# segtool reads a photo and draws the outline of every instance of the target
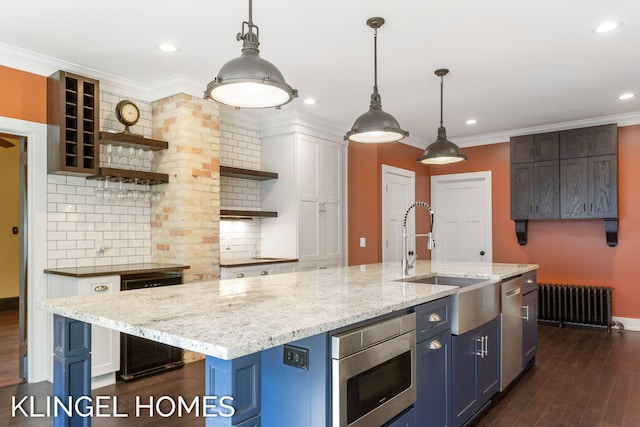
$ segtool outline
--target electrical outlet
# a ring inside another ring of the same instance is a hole
[[[284,345],[283,360],[284,364],[303,369],[309,369],[308,362],[309,364],[309,350],[305,348],[298,347],[290,345]]]

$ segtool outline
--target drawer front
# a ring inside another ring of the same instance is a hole
[[[429,302],[415,307],[416,319],[416,341],[420,342],[444,331],[451,328],[451,311],[452,297],[446,297],[444,298]]]
[[[530,292],[536,290],[537,286],[537,270],[534,270],[523,274],[523,286],[522,293],[525,294]]]

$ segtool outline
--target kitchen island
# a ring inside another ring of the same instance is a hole
[[[72,297],[40,302],[37,307],[55,314],[55,365],[60,367],[54,376],[54,389],[57,395],[90,395],[89,377],[83,369],[61,369],[89,356],[88,324],[93,324],[194,351],[207,355],[206,395],[241,395],[235,401],[235,416],[227,418],[215,417],[207,418],[207,425],[240,425],[250,418],[260,415],[260,399],[255,402],[255,395],[236,389],[234,372],[251,372],[250,376],[259,377],[260,354],[281,345],[320,336],[345,327],[406,310],[425,303],[455,294],[459,288],[452,286],[419,284],[404,281],[399,263],[368,265],[229,280],[192,283],[183,286],[155,289],[144,289],[109,295]],[[452,276],[501,280],[537,269],[537,265],[521,264],[442,263],[418,261],[406,279],[413,279],[438,273]],[[79,342],[83,344],[74,348],[64,348]],[[310,358],[316,352],[312,348]]]

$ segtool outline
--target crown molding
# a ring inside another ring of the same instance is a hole
[[[31,51],[0,43],[0,65],[44,76],[48,76],[61,69],[99,80],[102,90],[125,95],[142,101],[151,102],[180,93],[184,93],[201,98],[207,83],[183,74],[179,74],[147,84],[142,83]],[[222,118],[234,123],[241,123],[245,126],[261,131],[265,136],[296,131],[313,134],[323,138],[343,141],[344,130],[337,125],[300,112],[292,105],[285,105],[281,110],[234,110],[229,107],[220,106]],[[630,113],[585,119],[476,135],[449,139],[461,147],[468,147],[506,142],[513,136],[548,132],[613,123],[623,126],[640,124],[640,111]],[[423,149],[430,143],[414,137],[406,137],[401,143]]]
[[[458,138],[451,138],[451,140],[461,147],[469,147],[507,142],[514,136],[526,135],[587,127],[615,123],[620,127],[640,124],[640,111],[636,112],[614,115],[571,121],[518,129]]]

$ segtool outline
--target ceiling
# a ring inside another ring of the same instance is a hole
[[[543,0],[531,1],[495,0],[332,0],[312,1],[290,0],[255,0],[252,18],[260,30],[261,56],[275,64],[293,87],[299,90],[300,98],[285,106],[335,125],[346,133],[357,116],[367,111],[373,84],[373,30],[364,23],[371,16],[382,16],[387,22],[378,31],[378,83],[384,110],[392,114],[411,135],[410,144],[423,147],[435,140],[439,119],[439,79],[433,73],[438,67],[451,69],[444,86],[444,123],[451,140],[464,142],[480,135],[519,133],[537,127],[611,116],[640,115],[640,96],[623,102],[616,98],[625,91],[640,95],[640,2],[636,0]],[[234,38],[248,18],[248,0],[155,0],[151,2],[124,0],[97,1],[75,0],[20,0],[3,7],[3,24],[0,28],[0,43],[57,59],[127,81],[137,87],[153,87],[168,81],[189,81],[199,97],[224,63],[240,54],[241,43]],[[623,26],[610,33],[596,33],[592,29],[605,20],[621,21]],[[172,54],[161,53],[155,46],[167,40],[180,46],[180,52]],[[301,101],[308,96],[317,99],[316,105],[306,105]],[[469,117],[479,120],[475,125],[464,124]]]

